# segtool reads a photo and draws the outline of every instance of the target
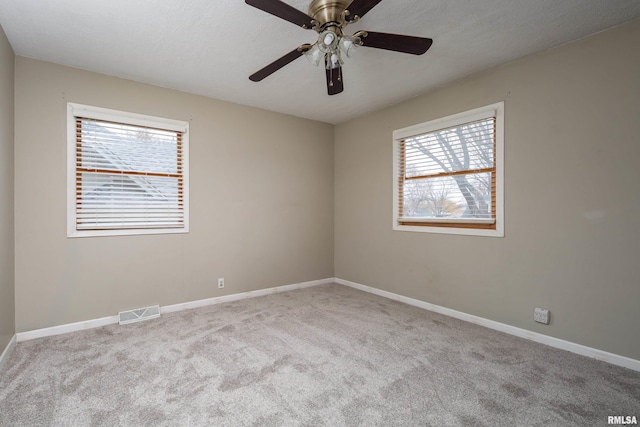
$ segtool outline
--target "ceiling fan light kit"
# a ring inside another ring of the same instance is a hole
[[[418,55],[424,54],[431,47],[432,39],[419,37],[366,31],[359,31],[352,35],[343,34],[343,29],[350,23],[357,22],[382,0],[313,0],[310,5],[308,15],[279,0],[245,0],[245,3],[306,29],[312,29],[318,33],[318,39],[313,45],[307,44],[302,45],[250,76],[250,80],[257,82],[262,80],[299,57],[303,55],[314,65],[318,67],[324,58],[328,95],[336,95],[344,90],[342,73],[343,57],[352,58],[360,46],[368,47]]]

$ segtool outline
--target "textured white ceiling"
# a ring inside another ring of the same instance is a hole
[[[0,22],[16,54],[229,101],[331,123],[338,123],[399,102],[460,78],[596,32],[640,16],[640,0],[384,0],[358,23],[348,26],[346,32],[350,34],[361,29],[434,38],[434,45],[424,56],[416,56],[362,47],[344,66],[345,91],[335,97],[326,95],[324,70],[300,58],[259,83],[250,82],[249,75],[303,43],[313,43],[317,37],[315,32],[303,29],[247,5],[241,0],[0,0]],[[284,0],[305,13],[311,0]]]

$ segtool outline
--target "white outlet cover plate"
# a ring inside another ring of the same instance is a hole
[[[536,307],[534,311],[534,321],[544,324],[549,324],[549,309],[539,308]]]

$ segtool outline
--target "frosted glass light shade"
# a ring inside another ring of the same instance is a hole
[[[339,43],[339,47],[342,52],[349,58],[353,57],[357,50],[360,45],[361,41],[359,37],[347,36],[342,36]]]
[[[326,30],[320,34],[318,39],[317,44],[320,50],[326,53],[332,52],[337,49],[339,41],[339,36],[330,30]]]
[[[341,57],[339,49],[338,51],[337,49],[334,53],[328,54],[328,60],[326,64],[326,69],[335,69],[339,67],[344,63]]]
[[[317,44],[314,44],[311,48],[304,53],[304,55],[309,61],[309,62],[315,66],[319,66],[320,63],[324,57],[324,54],[320,49]]]

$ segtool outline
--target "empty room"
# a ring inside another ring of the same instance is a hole
[[[637,0],[433,1],[406,0],[42,1],[0,0],[0,426],[583,426],[638,425],[640,407],[640,4]]]

